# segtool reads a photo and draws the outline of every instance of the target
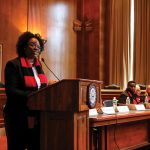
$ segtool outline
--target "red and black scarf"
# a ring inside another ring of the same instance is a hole
[[[148,95],[147,97],[149,104],[150,102],[150,95]]]
[[[24,79],[25,85],[27,88],[37,88],[37,85],[34,75],[32,68],[32,66],[29,61],[28,59],[21,57],[20,59],[21,65],[23,72]],[[46,86],[48,82],[47,78],[44,73],[42,69],[41,65],[38,59],[36,59],[35,62],[34,67],[35,67],[38,74],[38,76],[40,80],[41,84],[41,88]]]
[[[142,103],[141,102],[140,95],[136,95],[138,94],[134,92],[135,93],[130,92],[127,88],[127,92],[129,97],[131,101],[131,103],[136,104]]]

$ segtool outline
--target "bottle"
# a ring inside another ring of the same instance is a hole
[[[129,105],[130,103],[130,98],[128,96],[126,99],[126,105]]]
[[[116,111],[117,105],[117,101],[119,101],[115,98],[117,97],[113,97],[113,101],[112,99],[113,105],[113,107]]]
[[[148,102],[148,98],[149,97],[145,96],[145,104],[149,103]]]

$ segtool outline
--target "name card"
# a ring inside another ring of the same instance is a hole
[[[98,113],[96,109],[96,108],[92,109],[89,109],[89,116],[98,115]]]
[[[145,108],[143,104],[139,104],[135,105],[136,110],[145,110]]]
[[[103,113],[108,114],[115,114],[115,111],[113,107],[102,107],[101,109]]]
[[[118,112],[124,113],[122,112],[129,112],[129,110],[128,106],[117,106],[117,108]]]

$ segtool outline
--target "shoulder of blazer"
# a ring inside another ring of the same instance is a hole
[[[20,65],[20,60],[18,56],[17,58],[15,58],[11,60],[8,61],[7,64],[12,63],[10,64],[16,65]]]
[[[16,58],[8,61],[6,65],[5,70],[12,67],[15,69],[16,69],[17,72],[21,75],[22,75],[21,66],[20,60],[19,57]]]

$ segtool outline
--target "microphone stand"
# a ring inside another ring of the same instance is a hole
[[[45,62],[44,58],[41,58],[41,60],[45,65],[49,71],[53,74],[58,81],[60,81],[60,80],[55,74],[48,66]]]

